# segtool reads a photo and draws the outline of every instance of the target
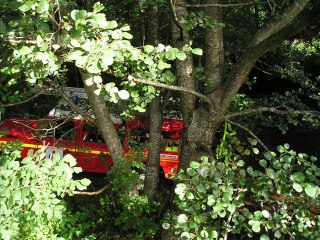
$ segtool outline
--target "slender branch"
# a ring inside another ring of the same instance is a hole
[[[235,210],[231,212],[228,217],[226,224],[226,232],[224,238],[224,240],[227,240],[228,238],[228,234],[230,231],[230,223],[235,212],[236,212]]]
[[[30,45],[38,43],[35,41],[37,40],[33,40],[22,38],[8,38],[0,37],[0,41],[9,42],[7,43],[16,44],[30,44]]]
[[[175,6],[173,2],[173,0],[170,0],[170,5],[172,9],[173,16],[173,20],[175,24],[176,24],[179,29],[180,33],[181,36],[179,37],[183,38],[183,34],[184,30],[180,23],[176,13]]]
[[[255,135],[251,130],[240,124],[229,120],[226,122],[228,122],[233,125],[243,130],[244,130],[255,139],[256,139],[259,144],[263,147],[265,151],[270,152],[270,151],[266,145],[262,142],[260,138]]]
[[[196,8],[211,7],[229,8],[230,7],[240,7],[249,6],[254,4],[260,1],[258,0],[254,0],[252,1],[243,3],[239,3],[223,4],[214,3],[202,4],[188,4],[178,5],[178,4],[175,6],[180,6],[192,8]]]
[[[150,80],[139,78],[135,78],[131,76],[129,76],[128,79],[130,81],[141,83],[149,85],[160,88],[176,91],[178,91],[191,94],[198,97],[200,99],[207,103],[212,107],[216,108],[215,104],[206,96],[196,91],[191,90],[183,87],[172,85],[156,82]]]
[[[87,192],[75,191],[73,192],[75,196],[76,195],[82,195],[89,196],[98,195],[104,192],[110,188],[112,184],[110,183],[108,184],[99,190],[94,192]]]
[[[228,119],[240,116],[256,113],[263,112],[268,112],[283,115],[290,114],[294,114],[298,115],[307,114],[315,116],[320,117],[320,111],[310,110],[297,110],[290,108],[286,107],[284,108],[288,110],[281,110],[276,107],[259,107],[261,108],[250,109],[232,113],[225,115],[224,119],[228,120]]]
[[[70,98],[70,97],[65,94],[64,91],[58,88],[54,88],[51,90],[55,92],[65,100],[71,108],[83,117],[88,120],[92,122],[94,121],[94,118],[80,109]]]
[[[7,104],[2,104],[0,101],[0,106],[4,107],[8,107],[22,104],[32,100],[45,93],[45,91],[41,91],[29,98],[19,102]]]

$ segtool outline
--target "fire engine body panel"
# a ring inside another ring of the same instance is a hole
[[[21,153],[22,158],[26,157],[29,150],[38,150],[42,148],[46,148],[46,157],[49,158],[53,153],[57,153],[63,156],[67,154],[73,155],[77,161],[77,166],[82,168],[84,172],[107,173],[112,165],[112,159],[108,148],[95,127],[86,121],[77,119],[68,120],[65,118],[49,118],[41,120],[9,119],[4,120],[0,125],[0,131],[4,131],[7,133],[0,138],[0,145],[5,144],[10,141],[17,141],[22,142],[23,149]],[[177,169],[180,158],[181,136],[183,129],[183,124],[182,120],[164,119],[162,125],[162,134],[164,138],[161,143],[160,164],[167,179],[170,174],[174,174],[173,169]],[[137,142],[146,141],[148,137],[149,122],[142,117],[136,117],[132,121],[128,121],[124,124],[115,124],[115,129],[120,132],[120,129],[125,130],[121,139],[126,156],[136,158],[138,154],[134,154],[128,141],[133,140]],[[140,154],[145,163],[148,157],[148,150],[146,147]],[[135,136],[133,132],[139,132]]]

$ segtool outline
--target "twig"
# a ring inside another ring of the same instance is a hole
[[[33,45],[31,44],[35,44],[38,42],[35,40],[26,39],[12,38],[6,38],[0,37],[0,41],[9,42],[7,43],[15,44],[19,44],[23,43],[24,44],[28,44]]]
[[[175,6],[173,2],[173,0],[170,0],[170,5],[172,9],[173,17],[173,19],[175,23],[179,29],[180,33],[180,38],[183,39],[183,32],[184,30],[180,23],[175,10]]]
[[[230,223],[235,212],[236,211],[232,211],[229,215],[226,223],[226,232],[224,236],[224,240],[227,240],[228,238],[228,234],[230,230]]]
[[[65,100],[71,108],[79,114],[84,118],[92,122],[94,121],[94,118],[92,117],[88,114],[82,111],[70,98],[64,92],[64,91],[58,88],[55,87],[51,90],[55,92]]]
[[[257,142],[266,150],[264,151],[270,152],[270,151],[266,145],[261,141],[259,137],[258,137],[250,130],[244,126],[238,123],[228,120],[227,122],[228,122],[233,125],[234,125],[243,130],[244,130],[250,134],[248,135],[250,135],[257,140]]]
[[[276,107],[260,107],[258,108],[245,110],[237,112],[232,113],[225,115],[224,119],[228,120],[228,119],[240,116],[256,113],[263,112],[268,112],[283,115],[290,114],[295,114],[299,115],[304,114],[309,114],[311,115],[320,117],[320,111],[308,110],[295,110],[291,108],[285,107],[284,108],[288,110],[281,110]]]
[[[243,7],[252,5],[258,2],[260,0],[256,0],[252,1],[243,3],[239,3],[223,4],[216,3],[198,4],[184,4],[178,5],[176,6],[181,6],[185,7],[194,8],[213,7],[227,8],[232,7]]]
[[[7,104],[4,104],[0,102],[0,106],[4,107],[8,107],[22,104],[32,100],[35,98],[36,98],[41,95],[44,94],[45,91],[42,91],[33,96],[29,98],[19,102]]]
[[[198,97],[200,99],[207,103],[212,107],[215,109],[217,108],[213,102],[206,96],[196,91],[191,90],[183,87],[172,85],[156,82],[150,80],[139,78],[135,78],[131,76],[129,76],[128,79],[130,81],[141,83],[149,85],[156,87],[162,88],[175,91],[178,91],[191,94]]]
[[[76,195],[82,195],[89,196],[98,195],[104,192],[110,188],[112,184],[113,183],[110,183],[108,184],[99,190],[94,192],[87,192],[75,191],[73,192],[75,196]]]

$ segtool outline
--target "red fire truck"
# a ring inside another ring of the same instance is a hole
[[[58,153],[62,156],[69,154],[73,155],[77,161],[77,166],[81,167],[84,172],[106,173],[112,165],[112,159],[109,151],[98,131],[93,125],[86,121],[77,119],[68,120],[67,118],[51,118],[39,120],[11,118],[3,121],[0,125],[0,131],[6,132],[4,136],[0,136],[0,145],[5,144],[9,141],[19,141],[23,143],[22,158],[25,157],[30,149],[37,150],[42,148],[46,148],[47,159],[54,152]],[[177,169],[180,158],[181,135],[183,130],[183,120],[164,119],[162,123],[162,133],[160,160],[160,165],[164,173],[166,178],[169,178],[169,174],[172,174],[173,168]],[[144,117],[138,116],[133,119],[122,124],[114,124],[115,128],[118,132],[122,142],[124,151],[127,156],[133,155],[129,142],[133,140],[136,142],[147,142],[148,138],[149,122]],[[144,161],[147,161],[148,155],[148,149],[146,148],[140,152]]]

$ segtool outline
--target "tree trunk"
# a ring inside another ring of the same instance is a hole
[[[148,161],[146,165],[146,173],[144,185],[144,194],[150,199],[154,199],[157,191],[159,179],[160,157],[161,131],[162,126],[161,101],[160,96],[158,96],[150,103],[150,134],[149,143],[151,147],[149,148]],[[158,31],[159,27],[158,14],[158,9],[156,5],[155,6],[151,6],[147,13],[148,18],[147,29],[148,27],[147,43],[155,45],[158,43]]]
[[[217,25],[211,28],[207,28],[205,34],[205,43],[204,52],[205,66],[206,72],[209,77],[206,82],[206,86],[205,93],[208,94],[211,99],[216,102],[216,105],[220,105],[222,83],[223,79],[224,57],[223,31],[221,27]],[[206,7],[205,10],[205,14],[210,17],[216,19],[220,24],[222,21],[222,9],[218,7]],[[219,4],[221,0],[208,0],[207,3],[214,4]]]
[[[181,156],[180,160],[179,167],[183,169],[189,165],[190,157],[184,153],[188,150],[188,138],[186,137],[187,131],[191,123],[192,114],[195,108],[196,104],[196,99],[194,95],[188,94],[181,94],[181,106],[182,114],[184,122],[185,130],[183,134]],[[172,6],[173,8],[174,21],[172,21],[172,33],[173,45],[180,49],[185,45],[190,43],[190,37],[189,33],[180,22],[183,17],[187,14],[187,9],[183,6],[186,2],[183,0],[177,0],[176,3],[177,6]],[[195,83],[191,75],[193,70],[193,63],[192,54],[188,52],[186,59],[183,61],[176,60],[176,74],[177,80],[179,85],[187,89],[196,90]]]
[[[94,92],[97,88],[94,84],[90,86],[86,86],[85,80],[93,76],[91,74],[85,73],[80,70],[82,81],[83,81],[90,105],[95,116],[97,126],[109,150],[114,163],[123,158],[124,156],[122,145],[113,123],[111,119],[110,114],[106,105],[104,98],[100,95],[95,94]]]

